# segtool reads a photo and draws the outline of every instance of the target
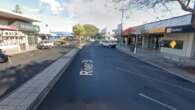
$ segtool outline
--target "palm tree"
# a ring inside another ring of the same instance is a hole
[[[78,24],[77,24],[73,26],[73,31],[75,35],[79,41],[79,43],[82,39],[82,36],[86,35],[85,34],[85,29],[82,25]]]

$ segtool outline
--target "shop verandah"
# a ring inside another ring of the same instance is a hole
[[[144,55],[146,59],[157,60],[158,63],[158,60],[162,59],[162,62],[167,62],[178,65],[187,66],[191,66],[195,67],[195,58],[191,56],[193,56],[193,48],[195,44],[194,40],[189,40],[191,39],[195,39],[192,32],[185,32],[185,34],[184,34],[181,32],[177,32],[177,34],[171,33],[170,32],[168,33],[167,34],[166,29],[168,29],[171,27],[167,28],[161,28],[153,29],[144,33],[140,34],[134,34],[132,33],[124,34],[123,38],[123,47],[131,54],[136,54],[140,55],[144,57]],[[174,42],[176,43],[176,47],[170,47],[171,43],[172,43]],[[176,27],[178,28],[187,27],[185,26],[179,26],[181,27]],[[186,56],[188,52],[189,56]],[[176,48],[178,46],[181,48]],[[180,53],[180,54],[177,53],[181,52]],[[166,42],[169,41],[171,42]],[[192,42],[187,42],[190,41]]]
[[[130,35],[124,35],[123,37],[123,41],[122,45],[126,47],[127,48],[128,48],[133,52],[135,48],[139,50],[139,51],[143,51],[148,52],[156,53],[160,52],[160,41],[163,36],[163,34],[146,34],[140,35],[142,34],[137,35],[133,34],[128,34]]]

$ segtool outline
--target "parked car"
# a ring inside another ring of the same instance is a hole
[[[100,40],[100,45],[104,47],[108,47],[115,48],[117,44],[117,42],[116,41],[108,40],[102,40],[101,42]]]
[[[3,63],[8,61],[8,55],[7,55],[4,53],[3,52],[0,48],[0,63]]]
[[[54,46],[54,42],[49,40],[44,40],[40,42],[37,47],[39,49],[47,49],[55,47]]]
[[[95,40],[96,39],[92,38],[91,37],[90,42],[95,42]]]

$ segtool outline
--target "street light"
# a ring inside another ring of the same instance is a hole
[[[123,30],[124,18],[125,13],[127,10],[127,8],[122,8],[118,10],[122,11],[121,12],[121,33],[120,34],[122,40],[123,34]]]

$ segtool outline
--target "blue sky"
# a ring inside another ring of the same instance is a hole
[[[112,4],[110,1],[112,0],[0,0],[1,1],[0,6],[0,8],[4,9],[11,10],[14,8],[16,4],[20,5],[23,12],[23,14],[35,17],[41,20],[43,23],[48,24],[51,29],[55,31],[67,31],[71,32],[72,30],[72,26],[77,23],[85,24],[86,23],[94,24],[101,28],[107,27],[109,31],[110,30],[114,28],[120,23],[121,15],[120,11],[117,10],[116,7],[120,7],[124,4]],[[132,9],[127,11],[125,15],[126,16],[130,16],[125,19],[125,27],[127,27],[141,24],[157,20],[157,18],[159,19],[163,19],[175,16],[186,14],[186,12],[182,11],[178,3],[174,3],[168,4],[169,9],[170,7],[171,12],[169,12],[162,7],[159,7],[154,9],[146,10],[142,10]]]

